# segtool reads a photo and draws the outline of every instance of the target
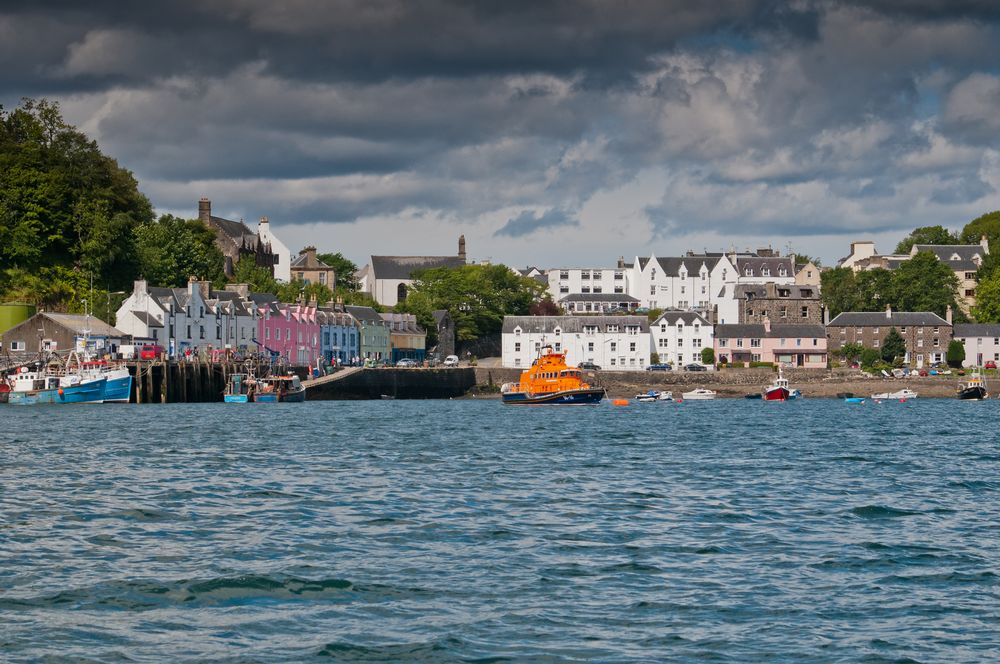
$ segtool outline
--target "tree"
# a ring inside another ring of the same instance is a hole
[[[966,357],[965,348],[963,343],[956,339],[952,339],[949,344],[946,354],[946,360],[949,366],[956,368],[961,367]]]
[[[1000,322],[1000,271],[995,270],[987,277],[979,282],[976,289],[976,305],[971,312],[978,323],[995,323]]]
[[[860,363],[862,367],[869,369],[873,367],[878,363],[882,361],[882,357],[878,350],[866,347],[862,351],[860,357]]]
[[[532,303],[540,298],[546,287],[534,279],[523,277],[503,265],[466,265],[452,268],[443,267],[424,270],[414,275],[416,279],[406,300],[416,294],[426,297],[432,309],[447,309],[455,322],[457,339],[463,342],[501,331],[504,315],[526,315]]]
[[[860,343],[850,343],[842,345],[838,353],[843,357],[846,362],[851,363],[855,362],[860,358],[864,348]]]
[[[663,309],[654,307],[647,311],[647,317],[650,324],[654,322],[663,314]]]
[[[198,220],[186,220],[164,214],[158,221],[141,225],[133,230],[133,240],[136,256],[138,273],[152,285],[168,287],[182,287],[186,285],[190,277],[194,276],[221,285],[227,281],[223,270],[224,257],[214,242],[215,234]]]
[[[358,284],[354,274],[357,272],[357,265],[345,257],[339,252],[335,253],[325,253],[317,254],[318,260],[335,269],[335,290],[342,289],[353,291],[357,290]]]
[[[891,363],[898,357],[904,357],[906,352],[905,342],[896,328],[892,327],[887,334],[881,348],[881,356],[884,361]]]
[[[986,235],[991,252],[995,246],[1000,252],[1000,211],[993,211],[984,214],[969,222],[963,229],[960,235],[960,239],[962,243],[971,244],[979,243],[982,236]]]
[[[895,254],[909,254],[914,244],[946,245],[959,243],[958,237],[947,229],[940,225],[916,228],[905,238],[898,244],[895,250]]]
[[[550,295],[546,294],[543,298],[533,303],[529,308],[529,315],[536,316],[553,316],[562,315],[563,311],[552,299]]]
[[[394,307],[394,311],[401,313],[409,313],[415,315],[418,323],[426,332],[426,348],[432,348],[438,344],[437,322],[433,315],[434,308],[428,294],[420,292],[410,292],[405,300],[401,301]]]
[[[884,309],[888,304],[896,309],[897,293],[895,274],[887,269],[877,268],[870,270],[865,270],[856,276],[856,282],[857,311],[878,311]]]
[[[812,257],[807,254],[794,252],[790,255],[793,257],[795,264],[801,264],[803,265],[812,262],[817,268],[822,267],[821,259]]]
[[[821,297],[824,305],[833,317],[845,311],[859,311],[859,301],[855,273],[850,268],[840,267],[827,270],[821,274]]]
[[[958,319],[962,317],[956,301],[958,282],[954,273],[948,265],[941,261],[930,251],[918,253],[909,260],[902,263],[893,275],[894,289],[892,300],[895,309],[902,311],[925,311],[932,312],[944,317],[949,305]]]
[[[714,348],[706,347],[701,350],[701,363],[705,365],[713,365],[715,362],[715,357]]]

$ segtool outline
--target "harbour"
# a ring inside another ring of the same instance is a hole
[[[833,400],[804,399],[771,408],[737,399],[675,406],[508,409],[493,401],[334,401],[240,409],[240,427],[232,426],[233,406],[213,404],[138,406],[110,410],[84,406],[7,410],[0,438],[4,555],[0,561],[5,658],[14,661],[81,658],[94,660],[449,661],[478,659],[572,661],[987,661],[994,651],[995,591],[1000,548],[994,525],[1000,516],[994,404],[923,399],[879,408],[854,408]]]

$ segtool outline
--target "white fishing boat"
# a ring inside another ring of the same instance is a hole
[[[672,391],[661,392],[652,389],[647,392],[635,395],[634,399],[639,402],[673,401]]]
[[[892,392],[887,392],[872,394],[871,399],[876,401],[889,400],[907,400],[917,398],[918,394],[914,391],[906,388]]]
[[[704,388],[696,388],[698,389],[683,393],[682,396],[684,400],[715,400],[717,393],[711,390]]]

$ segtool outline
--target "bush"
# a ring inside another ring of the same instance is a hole
[[[951,367],[956,368],[960,367],[966,358],[964,344],[956,339],[953,339],[949,344],[947,349],[946,356],[947,364]]]
[[[750,368],[769,368],[773,370],[776,369],[776,365],[774,363],[766,362],[750,362],[749,364]]]
[[[868,348],[864,348],[860,355],[860,363],[862,367],[870,368],[881,361],[881,355],[878,350]]]
[[[701,363],[705,365],[713,365],[715,362],[715,354],[713,348],[706,347],[701,350]]]

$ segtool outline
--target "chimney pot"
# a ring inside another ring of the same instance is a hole
[[[892,315],[892,310],[891,305],[887,304],[886,309],[886,317],[887,319],[891,319]]]
[[[949,304],[946,309],[946,321],[948,325],[952,325],[953,321],[953,312],[952,308]]]
[[[211,214],[211,202],[206,196],[199,199],[198,210],[199,219],[202,223],[207,224],[210,222]]]

